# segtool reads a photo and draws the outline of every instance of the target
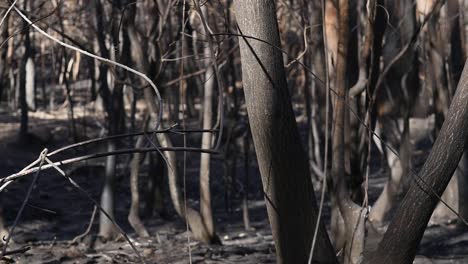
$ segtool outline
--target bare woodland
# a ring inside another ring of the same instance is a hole
[[[437,263],[468,263],[468,1],[464,0],[165,0],[121,0],[63,1],[3,0],[0,6],[0,237],[2,263]]]

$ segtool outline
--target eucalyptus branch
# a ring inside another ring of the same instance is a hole
[[[191,152],[204,153],[215,154],[219,154],[219,152],[215,150],[209,149],[205,149],[186,147],[188,148],[180,147],[162,147],[158,148],[152,147],[150,148],[137,148],[123,149],[115,151],[109,152],[95,153],[81,156],[63,160],[49,164],[43,165],[42,168],[37,167],[33,167],[8,176],[0,179],[0,184],[6,184],[17,179],[41,170],[45,170],[53,168],[54,166],[58,166],[67,165],[83,161],[104,157],[115,155],[129,154],[136,153],[144,153],[156,151],[163,151]]]
[[[130,137],[138,136],[146,134],[161,133],[176,133],[180,134],[193,133],[214,133],[217,131],[215,130],[191,129],[180,130],[178,129],[173,129],[174,126],[166,129],[159,130],[145,131],[131,133],[121,134],[110,136],[92,139],[80,142],[75,143],[61,148],[54,151],[48,154],[47,156],[50,157],[66,150],[88,145],[90,144],[97,143],[104,141],[112,140]]]
[[[158,89],[156,85],[149,77],[142,73],[130,67],[114,61],[106,58],[101,57],[92,53],[76,47],[66,43],[54,37],[43,30],[36,25],[17,8],[16,6],[12,5],[15,10],[22,18],[25,21],[29,24],[41,34],[47,38],[55,42],[64,47],[75,51],[104,63],[119,67],[124,69],[139,76],[149,83],[155,92],[157,99],[159,108],[159,112],[158,119],[155,126],[155,129],[159,128],[162,118],[163,107],[162,102],[162,98]]]

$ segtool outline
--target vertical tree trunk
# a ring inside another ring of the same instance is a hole
[[[329,80],[329,88],[335,91],[336,83],[336,67],[338,54],[339,28],[339,16],[338,3],[333,0],[326,0],[322,2],[325,4],[324,11],[325,9],[324,19],[325,25],[324,38],[326,38],[326,57],[328,69],[327,73]],[[338,251],[342,249],[345,243],[345,226],[343,218],[339,209],[338,200],[333,194],[330,198],[331,206],[331,234],[334,247]],[[333,113],[337,112],[335,107],[336,100],[331,100],[333,105]],[[332,130],[336,129],[332,125]],[[333,161],[339,163],[341,161]],[[332,152],[335,152],[334,148]]]
[[[9,17],[8,15],[5,19],[4,23],[0,32],[0,37],[2,41],[6,41],[4,45],[3,49],[0,53],[0,77],[2,78],[0,82],[0,100],[1,100],[5,97],[3,97],[6,90],[5,88],[8,87],[8,79],[7,77],[10,66],[8,65],[10,65],[7,60],[8,58],[8,54],[9,46],[8,48],[9,28]]]
[[[200,212],[205,226],[210,237],[213,237],[215,232],[212,211],[211,202],[210,179],[210,153],[202,153],[200,160]],[[213,129],[213,95],[216,83],[216,76],[214,71],[214,67],[211,63],[211,51],[209,45],[205,44],[204,55],[207,59],[205,65],[207,68],[205,75],[203,102],[203,120],[202,129]],[[212,148],[212,133],[203,133],[202,137],[201,148],[204,149],[208,149]],[[207,6],[203,4],[201,10],[205,19],[208,19]],[[209,37],[203,26],[201,26],[200,30],[203,36]]]
[[[455,177],[459,178],[458,179],[458,197],[459,195],[458,211],[459,215],[464,219],[468,219],[468,148],[466,145],[465,148],[464,153],[460,161],[456,171]],[[457,225],[463,229],[468,229],[467,225],[463,221],[459,220]]]
[[[105,175],[104,186],[101,195],[101,206],[104,211],[112,218],[114,218],[114,199],[115,179],[116,157],[115,155],[111,155],[106,158]],[[117,232],[111,221],[102,213],[100,213],[99,224],[99,235],[106,239],[110,239],[114,237],[117,233]],[[109,141],[107,148],[107,152],[111,152],[116,150],[115,142]]]
[[[248,198],[249,191],[250,159],[250,148],[249,143],[250,133],[245,133],[244,136],[243,140],[244,164],[244,184],[243,186],[244,190],[242,198],[242,208],[244,228],[247,232],[248,231],[254,230],[253,229],[250,224]]]
[[[240,34],[257,38],[270,43],[273,47],[262,42],[247,38],[240,37],[240,45],[244,88],[249,118],[266,200],[269,219],[275,242],[278,263],[307,263],[315,226],[317,222],[317,208],[311,180],[307,156],[302,147],[290,100],[283,63],[282,54],[274,47],[280,47],[280,42],[274,1],[266,0],[246,0],[233,2]],[[320,229],[314,255],[316,263],[336,263],[336,257],[323,224]]]
[[[63,70],[61,73],[61,80],[59,83],[60,87],[63,83],[65,86],[66,97],[66,101],[68,108],[68,112],[69,118],[71,125],[72,135],[75,143],[78,141],[78,136],[77,132],[75,119],[74,114],[74,102],[71,96],[71,91],[69,79],[70,79],[70,70],[67,64],[68,60],[67,50],[64,46],[62,49],[63,54],[61,60],[62,60]],[[62,13],[61,7],[58,7],[58,11],[59,23],[61,31],[65,33],[65,27],[63,22]],[[62,41],[66,41],[64,37],[62,37]]]
[[[196,239],[209,243],[220,243],[218,236],[211,236],[207,230],[201,215],[193,209],[187,206],[179,186],[179,176],[176,153],[168,151],[170,152],[162,152],[167,161],[167,165],[169,189],[172,202],[177,213],[181,218],[187,221]],[[137,29],[135,27],[135,15],[134,10],[130,9],[129,12],[128,24],[126,24],[126,28],[131,44],[131,53],[137,69],[144,73],[149,73],[149,64],[148,57],[143,48],[140,40],[140,36]],[[156,102],[153,89],[147,88],[143,90],[146,104],[150,113],[150,121],[149,126],[154,128],[159,111]],[[168,134],[166,133],[158,133],[157,138],[162,148],[163,147],[172,147],[172,143]]]
[[[334,96],[332,144],[332,152],[333,160],[331,173],[333,184],[331,189],[334,202],[332,206],[337,206],[344,221],[344,237],[339,239],[345,243],[338,248],[345,246],[344,255],[344,263],[357,263],[359,255],[362,253],[364,245],[364,211],[356,204],[352,201],[346,180],[350,175],[346,175],[345,156],[345,129],[346,119],[350,117],[346,113],[346,107],[348,98],[347,83],[347,62],[348,56],[349,24],[349,0],[340,0],[335,2],[335,6],[337,6],[339,27],[338,28],[338,39],[336,63],[335,87],[336,95]],[[338,213],[338,209],[334,208],[334,212]]]
[[[148,178],[147,191],[145,196],[146,204],[146,216],[152,216],[154,209],[163,219],[168,218],[167,206],[164,200],[163,194],[165,191],[165,165],[164,161],[159,153],[152,153],[149,157],[150,160],[149,163],[150,168]]]
[[[210,154],[202,152],[200,162],[200,210],[206,226],[210,235],[214,234],[214,227],[212,214],[210,184]],[[203,122],[202,129],[212,129],[213,107],[213,93],[215,84],[213,67],[209,66],[205,76],[206,80],[205,80],[203,100]],[[202,137],[201,148],[204,149],[208,149],[212,148],[212,133],[204,133]]]
[[[35,96],[36,92],[35,81],[35,69],[34,58],[30,57],[27,60],[25,68],[26,80],[25,79],[26,93],[26,98],[27,104],[29,109],[35,111],[36,109],[36,103]]]
[[[71,95],[71,91],[69,79],[69,71],[67,66],[67,55],[66,50],[67,49],[63,48],[63,62],[64,60],[63,66],[64,64],[62,75],[62,82],[59,82],[60,86],[63,83],[65,86],[66,97],[66,101],[68,108],[68,114],[71,125],[72,134],[74,141],[74,142],[78,142],[78,137],[74,113],[74,103],[73,99]]]
[[[26,97],[26,66],[27,56],[26,54],[22,55],[24,56],[21,60],[20,64],[19,77],[19,98],[21,111],[20,132],[20,139],[24,141],[27,137],[28,131],[28,107]]]
[[[123,132],[123,102],[122,85],[113,83],[109,84],[108,79],[110,73],[107,65],[101,64],[99,72],[99,79],[100,87],[99,91],[102,98],[107,115],[107,127],[109,135],[114,135]],[[116,170],[116,156],[108,156],[106,159],[106,165],[104,185],[101,197],[101,207],[114,219],[114,198]],[[95,12],[97,32],[97,38],[100,52],[102,57],[109,58],[110,53],[106,46],[106,34],[103,20],[105,16],[104,9],[100,0],[95,2]],[[100,215],[99,235],[107,239],[111,239],[117,235],[117,230],[109,219],[101,212]],[[114,141],[108,141],[108,153],[117,149],[117,143]],[[123,54],[129,53],[125,48],[129,41],[124,38],[122,46]],[[112,36],[113,43],[118,43],[118,34]],[[121,77],[122,73],[120,70],[116,70],[116,74],[115,78]],[[116,54],[117,59],[119,62],[121,58]],[[121,47],[117,46],[116,52]]]
[[[130,166],[131,166],[130,179],[131,199],[130,212],[129,210],[128,220],[130,224],[138,235],[138,236],[143,237],[148,237],[149,234],[142,222],[139,213],[139,208],[140,204],[139,200],[138,179],[140,168],[140,164],[143,160],[145,155],[142,153],[134,153],[133,156]],[[145,136],[139,136],[135,145],[135,148],[140,148],[144,147],[144,143],[146,138]],[[144,129],[146,130],[146,124]]]
[[[411,147],[409,137],[409,129],[405,127],[401,133],[400,128],[395,121],[395,116],[401,115],[406,126],[408,125],[409,119],[419,88],[419,79],[418,75],[419,65],[417,53],[415,50],[409,52],[396,63],[393,66],[390,70],[386,81],[387,85],[382,84],[378,87],[377,79],[374,84],[373,98],[375,105],[371,106],[372,110],[379,119],[378,120],[382,127],[382,136],[390,147],[398,152],[399,158],[391,151],[387,149],[387,163],[390,170],[389,178],[385,185],[383,190],[371,210],[369,216],[370,221],[374,224],[378,225],[382,225],[387,218],[390,210],[394,208],[402,191],[405,173],[409,166]],[[401,23],[397,30],[386,30],[385,35],[386,43],[383,47],[382,56],[385,65],[391,62],[402,47],[410,41],[416,29],[416,13],[414,5],[411,1],[400,0],[386,2],[386,9],[390,14],[390,23]],[[378,16],[385,19],[386,14],[381,12]],[[381,6],[376,9],[382,11]],[[376,61],[377,65],[381,64]]]
[[[24,53],[20,63],[19,78],[19,98],[21,111],[20,132],[20,139],[24,141],[27,137],[28,129],[28,108],[27,99],[26,82],[27,74],[26,67],[28,60],[31,55],[31,45],[29,31],[29,27],[28,23],[24,21],[23,26],[25,27],[24,40]],[[28,2],[29,1],[25,0],[23,8],[26,9],[28,6]]]
[[[11,61],[8,55],[9,45],[8,40],[5,44],[5,47],[3,47],[3,51],[0,52],[0,78],[2,78],[0,82],[0,101],[2,100],[4,93],[8,92],[7,88],[9,82],[8,77],[11,66]],[[4,216],[3,204],[4,194],[0,194],[0,237],[4,238],[8,236],[8,230],[5,225]],[[4,41],[8,39],[9,35],[9,16],[7,16],[2,27],[0,34],[0,38]]]

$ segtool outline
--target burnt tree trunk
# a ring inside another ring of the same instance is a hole
[[[468,219],[468,203],[467,199],[468,195],[468,187],[466,187],[468,184],[468,147],[465,145],[465,150],[463,155],[461,159],[455,174],[458,179],[458,187],[459,185],[458,192],[459,199],[458,210],[459,214],[464,220]],[[463,229],[468,229],[468,227],[463,221],[459,220],[457,224]]]
[[[123,85],[115,82],[108,82],[110,72],[107,65],[101,64],[99,71],[100,94],[103,100],[104,107],[107,115],[107,127],[109,135],[113,135],[123,133],[124,127],[123,89]],[[114,218],[114,203],[116,176],[116,170],[117,156],[108,156],[106,159],[106,169],[103,190],[101,196],[101,207],[108,213],[111,218]],[[107,58],[112,54],[106,46],[106,34],[103,20],[105,16],[104,8],[101,1],[95,1],[95,12],[97,31],[97,38],[100,52],[102,57]],[[117,234],[117,230],[111,221],[101,211],[99,223],[99,235],[107,239],[113,239]],[[128,39],[124,37],[122,47],[122,57],[118,52],[120,48],[118,44],[114,46],[115,57],[117,61],[127,64],[127,62],[121,60],[129,53],[128,48],[129,44]],[[108,152],[115,151],[118,146],[117,142],[109,140],[107,148]],[[120,69],[116,69],[114,77],[124,79],[124,72]],[[113,34],[112,39],[114,44],[119,42],[119,38],[118,34]],[[117,7],[113,6],[111,11],[116,12]],[[119,25],[112,25],[115,28]],[[115,5],[120,4],[116,2]]]
[[[162,153],[167,163],[168,182],[170,195],[174,208],[178,215],[188,223],[194,235],[195,239],[208,243],[220,243],[218,236],[211,236],[207,229],[201,216],[198,212],[187,205],[179,186],[179,173],[177,163],[177,158],[175,152],[166,151]],[[135,24],[135,10],[130,8],[128,12],[128,20],[126,25],[126,29],[131,43],[131,50],[132,58],[136,66],[135,68],[144,73],[150,73],[150,66],[147,54],[144,48],[141,34],[139,34]],[[159,111],[154,91],[149,87],[143,90],[146,105],[147,105],[150,115],[149,128],[155,128],[157,117]],[[156,136],[161,147],[172,147],[172,141],[167,133],[158,133]]]
[[[201,153],[200,164],[200,213],[204,224],[209,236],[214,238],[215,234],[211,202],[210,179],[210,173],[211,155],[208,153]],[[216,77],[214,65],[211,65],[211,47],[207,44],[204,48],[204,56],[209,59],[206,60],[205,65],[207,68],[205,75],[203,102],[203,110],[202,114],[203,118],[202,127],[204,129],[213,129],[213,100],[216,83]],[[202,137],[201,148],[204,149],[211,149],[212,145],[213,133],[203,133]],[[204,5],[200,8],[204,18],[208,19],[207,6]],[[203,26],[200,26],[200,30],[203,36],[206,36],[206,42],[209,37]]]
[[[29,24],[24,20],[23,26],[25,27],[24,40],[24,53],[20,63],[19,76],[19,98],[21,111],[20,132],[20,140],[26,140],[28,132],[28,111],[27,96],[26,85],[27,73],[26,66],[28,61],[31,56],[31,43],[29,31]],[[24,1],[24,9],[26,9],[28,5],[28,1]]]
[[[430,154],[419,174],[413,180],[410,187],[396,213],[377,250],[365,263],[412,263],[428,222],[437,203],[444,190],[448,184],[460,160],[468,141],[468,61],[467,61],[446,119],[435,142]]]
[[[144,159],[145,155],[142,153],[135,153],[132,159],[130,164],[131,168],[130,178],[131,198],[131,202],[130,209],[128,217],[128,221],[135,231],[140,237],[147,237],[150,235],[141,220],[139,212],[140,202],[139,195],[138,182],[138,178],[140,170],[140,164]],[[146,136],[139,136],[135,145],[135,148],[143,148],[146,140]],[[147,125],[145,125],[144,130],[147,130]],[[146,124],[149,122],[145,122]]]
[[[311,180],[307,156],[302,146],[289,95],[281,52],[273,47],[280,47],[280,42],[274,1],[265,0],[246,0],[233,2],[240,34],[258,38],[272,45],[252,39],[241,37],[240,44],[244,88],[250,124],[262,179],[264,195],[266,200],[269,219],[275,242],[278,263],[307,263],[317,217],[317,208]],[[316,263],[337,263],[336,257],[325,228],[321,226],[314,255]]]
[[[345,133],[346,125],[349,115],[346,115],[346,107],[348,99],[347,80],[347,73],[349,30],[349,0],[340,0],[334,2],[339,14],[338,19],[339,23],[338,34],[338,40],[336,62],[335,87],[336,95],[334,96],[333,113],[332,152],[332,167],[331,174],[333,183],[331,188],[332,194],[332,206],[337,206],[333,209],[337,217],[343,217],[344,232],[339,239],[345,244],[339,246],[338,251],[341,247],[345,247],[344,256],[344,263],[356,263],[359,256],[363,250],[364,242],[364,210],[352,201],[347,180],[351,176],[347,173],[346,166],[345,148],[346,142]]]

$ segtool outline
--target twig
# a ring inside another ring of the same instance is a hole
[[[445,0],[438,0],[434,5],[432,9],[428,15],[425,18],[421,24],[416,30],[412,36],[409,42],[400,51],[386,66],[380,75],[375,87],[376,87],[374,91],[373,97],[377,96],[376,95],[376,92],[386,76],[389,71],[393,65],[397,63],[416,42],[418,38],[419,34],[422,30],[427,22],[429,21],[445,2]]]
[[[368,81],[367,72],[368,69],[371,69],[371,65],[366,65],[370,55],[371,56],[371,52],[375,37],[374,33],[375,29],[376,4],[376,0],[367,1],[366,7],[367,13],[367,23],[365,27],[365,33],[364,37],[365,41],[362,50],[359,52],[363,55],[359,57],[359,76],[358,80],[354,86],[349,89],[349,97],[353,98],[362,92],[366,87]]]
[[[40,174],[42,166],[46,158],[47,153],[48,149],[45,149],[41,152],[40,157],[40,163],[32,182],[31,183],[21,206],[17,214],[13,224],[10,229],[9,233],[5,241],[2,252],[2,256],[5,256],[6,251],[7,253],[7,248],[11,238],[13,235],[15,229],[19,222],[19,220],[32,192],[32,190]]]
[[[325,172],[321,170],[318,164],[313,161],[310,161],[310,166],[314,174],[316,174],[318,177],[323,178],[325,177]]]
[[[17,1],[18,0],[15,0],[7,10],[3,17],[2,16],[2,20],[0,22],[0,27],[2,26],[7,16],[8,16],[12,9],[15,5]]]
[[[133,148],[129,149],[123,149],[115,151],[90,154],[64,160],[56,162],[53,164],[47,164],[42,166],[42,170],[50,169],[56,166],[66,165],[87,160],[99,158],[114,155],[129,154],[138,152],[141,153],[145,153],[159,150],[160,151],[182,151],[204,153],[215,154],[219,154],[217,151],[209,149],[190,148],[176,147],[168,147],[164,148],[163,147],[159,148],[143,148],[137,149]],[[37,167],[32,167],[34,168],[27,169],[0,179],[0,184],[6,184],[9,182],[38,171],[40,169]],[[0,189],[4,188],[2,186]]]
[[[219,132],[217,141],[214,150],[218,150],[220,146],[222,138],[224,124],[224,95],[223,86],[221,82],[221,78],[219,66],[217,62],[214,47],[213,38],[212,40],[213,35],[209,28],[205,17],[201,9],[200,5],[199,0],[193,0],[194,5],[196,10],[200,17],[204,30],[207,35],[211,57],[212,63],[215,71],[214,72],[217,83],[219,96],[218,117],[217,124],[215,124],[214,128],[219,127]]]
[[[81,192],[86,195],[86,196],[95,206],[95,208],[98,208],[111,222],[118,230],[121,234],[127,241],[138,257],[141,262],[146,264],[146,262],[128,236],[123,230],[115,221],[99,204],[92,196],[77,183],[71,178],[61,169],[55,164],[57,163],[52,162],[49,158],[45,157],[46,162],[47,161],[48,165],[50,165],[60,173],[64,178],[68,180],[71,185],[72,185]]]
[[[7,38],[2,41],[0,45],[0,49],[12,38],[19,34],[20,34],[27,30],[27,29],[31,27],[31,24],[30,24],[26,26],[9,35]],[[58,7],[58,5],[56,8],[47,14],[41,17],[39,17],[32,21],[33,24],[35,24],[53,15],[56,11]],[[0,22],[0,27],[3,22],[3,20],[1,24]]]
[[[326,103],[326,110],[325,133],[325,139],[324,162],[323,169],[324,171],[322,179],[322,186],[320,202],[319,207],[315,228],[310,251],[309,255],[308,264],[311,264],[313,259],[314,251],[319,229],[321,216],[324,204],[325,195],[327,182],[328,163],[329,137],[329,127],[330,105],[330,92],[331,90],[329,80],[329,70],[328,59],[326,59],[325,64],[325,73],[326,81],[325,79]],[[328,46],[326,34],[326,26],[323,22],[323,33],[324,53],[327,54],[328,50]],[[321,0],[322,6],[322,21],[325,21],[325,0]]]
[[[217,131],[215,130],[192,129],[177,130],[172,128],[175,126],[165,129],[161,130],[145,131],[130,133],[116,135],[87,140],[66,146],[56,150],[48,154],[47,156],[50,157],[66,150],[78,147],[87,145],[98,142],[117,139],[129,137],[137,136],[145,134],[162,133],[183,133],[181,134],[190,133],[213,133]]]
[[[22,18],[22,19],[28,23],[40,33],[49,39],[57,43],[62,46],[78,52],[82,54],[90,57],[105,63],[113,65],[122,68],[139,76],[149,83],[155,92],[158,102],[159,110],[159,114],[157,122],[155,126],[155,129],[159,128],[160,124],[161,124],[163,108],[162,103],[162,99],[159,91],[157,87],[151,79],[144,74],[132,68],[109,59],[104,58],[89,52],[68,44],[52,36],[40,28],[36,25],[23,14],[19,9],[12,5],[15,10]]]
[[[95,217],[97,210],[97,206],[94,206],[90,221],[88,226],[84,233],[81,234],[75,237],[71,242],[71,244],[73,244],[77,241],[81,239],[87,235],[90,231],[92,227]]]
[[[3,257],[10,255],[18,254],[20,253],[24,253],[30,250],[32,248],[29,246],[26,246],[22,247],[18,249],[4,252],[3,254],[2,252]]]
[[[285,64],[285,68],[288,68],[296,62],[298,61],[307,53],[308,49],[307,31],[307,30],[311,28],[308,26],[306,26],[303,31],[304,45],[305,46],[303,51],[293,60],[286,65]]]

